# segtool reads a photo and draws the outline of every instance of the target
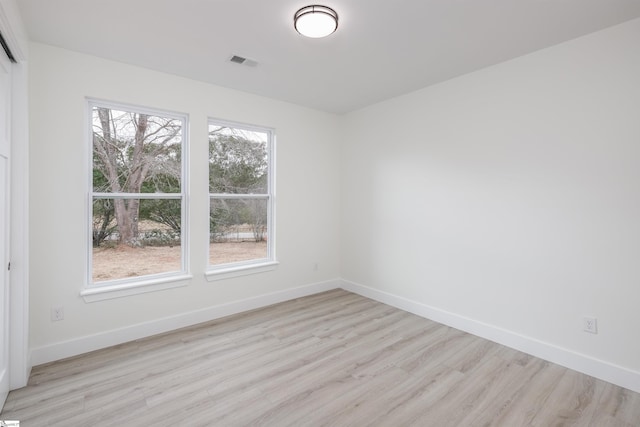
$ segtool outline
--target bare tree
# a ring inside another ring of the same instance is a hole
[[[94,177],[94,191],[113,193],[113,209],[119,237],[119,243],[125,243],[129,245],[137,245],[140,198],[130,198],[118,197],[118,193],[140,194],[144,185],[151,187],[148,192],[159,192],[156,184],[163,175],[173,177],[177,184],[179,193],[180,177],[180,133],[182,128],[180,120],[96,107],[94,113],[93,145],[94,149],[94,171],[97,170],[104,176],[105,188],[101,188]]]

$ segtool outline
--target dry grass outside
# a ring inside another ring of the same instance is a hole
[[[112,248],[93,248],[93,281],[96,282],[135,277],[166,272],[180,271],[181,246],[149,246],[141,248],[135,248],[123,245]],[[215,265],[267,257],[267,242],[259,242],[243,241],[241,242],[234,242],[214,243],[210,244],[210,264]]]

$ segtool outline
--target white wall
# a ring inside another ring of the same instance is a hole
[[[524,338],[528,341],[620,367],[640,378],[640,192],[640,19],[593,34],[348,114],[342,157],[342,277],[354,284],[424,305],[438,312]],[[599,332],[596,336],[582,331],[582,316],[598,317]]]
[[[30,212],[31,312],[30,343],[35,352],[34,364],[69,354],[73,349],[61,350],[59,344],[72,341],[78,351],[87,349],[82,340],[92,340],[91,348],[110,343],[109,332],[136,325],[148,325],[168,317],[182,315],[210,307],[339,278],[339,135],[335,116],[248,94],[39,44],[30,46],[30,117],[31,147]],[[191,210],[191,270],[195,278],[185,287],[86,304],[79,294],[85,280],[86,234],[85,154],[89,147],[85,134],[85,96],[188,113],[190,118]],[[277,143],[277,257],[280,264],[275,271],[208,283],[204,277],[208,234],[207,117],[212,117],[276,128]],[[52,306],[64,306],[65,320],[57,322],[49,321]],[[320,270],[313,271],[317,261]]]

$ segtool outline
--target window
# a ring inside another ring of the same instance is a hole
[[[186,275],[186,165],[187,117],[182,115],[96,101],[89,101],[91,159],[90,227],[91,254],[89,258],[89,275],[87,289],[95,288],[137,286],[170,281]]]
[[[253,272],[260,268],[271,267],[275,264],[273,223],[274,202],[273,197],[273,130],[237,124],[214,121],[209,122],[209,196],[210,200],[209,225],[209,277],[215,279],[215,274],[237,271],[249,270]]]

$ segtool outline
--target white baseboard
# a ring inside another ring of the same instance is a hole
[[[345,280],[341,280],[341,287],[346,290],[383,303],[454,328],[461,330],[548,361],[611,383],[636,392],[640,392],[640,372],[634,371],[582,354],[500,328],[493,325],[487,324],[395,295]]]
[[[34,366],[78,355],[92,351],[162,333],[254,309],[334,289],[339,288],[341,283],[340,279],[335,279],[262,295],[177,315],[96,334],[32,349],[31,354],[31,361]]]
[[[392,294],[346,280],[335,279],[249,298],[136,325],[36,348],[31,351],[31,367],[134,340],[139,339],[254,309],[338,288],[343,289],[489,340],[628,389],[640,393],[640,372],[634,371],[582,354],[468,318]]]

